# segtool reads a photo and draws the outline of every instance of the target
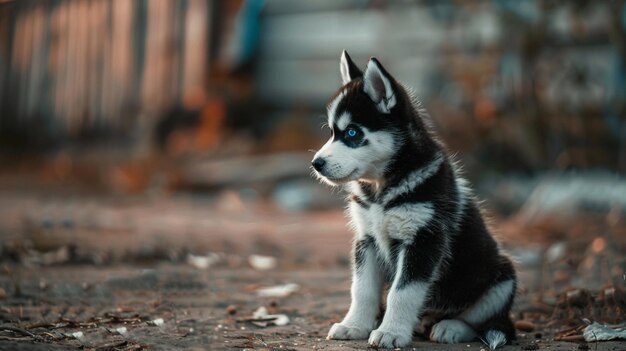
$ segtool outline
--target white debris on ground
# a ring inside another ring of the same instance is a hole
[[[286,284],[273,286],[269,287],[260,288],[256,291],[259,297],[286,297],[295,292],[299,290],[299,285],[294,283],[288,283]]]
[[[622,339],[626,340],[626,327],[622,325],[622,326],[611,327],[607,325],[601,324],[597,322],[593,322],[592,324],[586,327],[583,333],[584,340],[588,342],[603,341]]]
[[[256,255],[257,254],[248,256],[248,262],[253,269],[262,270],[267,270],[275,268],[277,264],[277,259],[271,256]]]
[[[272,325],[279,326],[283,326],[288,324],[290,320],[288,316],[284,314],[269,314],[267,308],[263,306],[261,306],[254,312],[252,317],[249,321],[255,325],[261,327],[266,327]]]
[[[162,318],[158,318],[153,320],[147,321],[148,326],[149,325],[158,326],[162,326],[164,323],[164,319]]]
[[[210,253],[204,256],[189,254],[187,256],[187,263],[192,266],[198,269],[207,269],[216,263],[220,261],[220,255],[214,253]]]
[[[114,327],[112,328],[105,328],[109,333],[113,334],[117,334],[122,336],[126,336],[124,335],[128,334],[128,329],[125,327]]]
[[[30,250],[28,255],[25,256],[24,264],[34,266],[48,266],[52,265],[65,263],[69,261],[71,257],[71,253],[68,246],[62,246],[56,250],[48,252],[42,253],[34,250]]]
[[[82,331],[78,331],[76,332],[66,333],[65,335],[68,337],[74,338],[80,340],[82,340],[85,336],[83,332]]]

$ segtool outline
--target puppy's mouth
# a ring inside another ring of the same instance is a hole
[[[359,169],[357,168],[356,168],[347,175],[342,177],[335,177],[323,175],[322,176],[328,180],[334,183],[343,183],[348,181],[355,180],[353,179],[358,173]]]

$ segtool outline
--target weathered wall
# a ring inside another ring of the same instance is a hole
[[[275,0],[268,3],[263,19],[257,77],[258,93],[279,105],[288,107],[298,103],[316,106],[322,112],[322,105],[339,84],[338,56],[343,48],[347,49],[356,62],[364,66],[370,56],[377,56],[396,77],[414,88],[425,101],[452,149],[474,154],[475,159],[467,162],[480,162],[481,155],[503,165],[505,169],[589,167],[606,166],[626,170],[625,49],[626,12],[623,1],[588,1],[566,2],[540,1],[364,1],[354,0],[302,2]]]

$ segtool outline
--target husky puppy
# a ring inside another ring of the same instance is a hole
[[[457,343],[480,339],[493,349],[515,338],[515,333],[509,314],[516,290],[516,275],[511,261],[499,251],[498,245],[488,230],[476,201],[465,181],[461,178],[443,147],[432,134],[425,111],[409,91],[386,71],[376,58],[371,58],[363,74],[344,50],[339,63],[343,86],[328,103],[328,125],[332,132],[331,138],[315,155],[312,164],[316,174],[324,181],[332,185],[343,185],[348,192],[348,211],[355,233],[350,307],[342,322],[333,324],[327,339],[369,339],[369,344],[375,347],[393,348],[410,345],[413,333],[427,312],[433,311],[440,316],[430,330],[430,340],[442,343]],[[388,285],[383,321],[378,321],[384,285]]]

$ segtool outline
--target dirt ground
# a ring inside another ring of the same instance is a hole
[[[280,270],[261,274],[253,269],[234,269],[198,270],[185,265],[175,265],[167,263],[148,267],[68,267],[20,268],[21,288],[19,296],[13,296],[3,302],[0,316],[8,325],[19,326],[35,336],[19,332],[11,337],[4,336],[0,342],[0,349],[23,350],[69,349],[120,350],[152,349],[159,350],[184,349],[273,349],[300,350],[323,349],[329,350],[367,349],[367,342],[326,341],[325,336],[331,324],[340,320],[349,303],[349,273],[347,268]],[[553,350],[581,350],[580,343],[551,341],[553,335],[518,332],[518,341],[502,350],[548,349]],[[286,314],[291,321],[286,326],[261,328],[245,320],[260,306],[266,306],[272,311]],[[260,298],[256,292],[259,287],[270,286],[285,283],[299,284],[298,291],[285,298]],[[455,345],[439,345],[417,338],[409,349],[442,350],[479,350],[485,347],[479,342]],[[589,347],[595,350],[624,350],[626,344],[619,342],[603,342]],[[2,286],[10,286],[12,282],[6,276],[0,281]],[[82,336],[71,336],[80,331]]]
[[[155,195],[135,197],[119,197],[47,187],[43,189],[14,183],[0,189],[0,237],[2,244],[0,267],[0,350],[61,350],[70,349],[103,350],[243,349],[326,350],[367,349],[367,341],[328,341],[324,339],[330,326],[341,319],[349,306],[349,259],[350,235],[341,211],[289,213],[272,208],[265,203],[246,202],[236,193],[226,192],[214,197],[199,197]],[[510,233],[512,224],[502,225],[503,239],[515,244],[506,247],[520,259],[521,289],[514,308],[514,317],[530,324],[518,332],[518,340],[502,350],[626,350],[626,342],[583,343],[580,334],[583,318],[595,319],[592,309],[599,306],[604,320],[613,324],[624,320],[621,287],[613,287],[612,303],[607,302],[609,291],[594,285],[592,289],[563,288],[557,281],[545,283],[546,267],[527,258],[546,251],[546,244],[524,246]],[[481,350],[485,346],[479,342],[450,345],[435,344],[416,336],[409,350]],[[262,305],[272,314],[285,314],[288,318],[286,325],[261,327],[253,324],[252,315]],[[285,296],[262,297],[262,288],[295,283]],[[596,277],[593,264],[588,274],[581,270],[584,261],[566,274]],[[605,250],[592,237],[583,244],[569,246]],[[552,255],[569,255],[552,247]]]

